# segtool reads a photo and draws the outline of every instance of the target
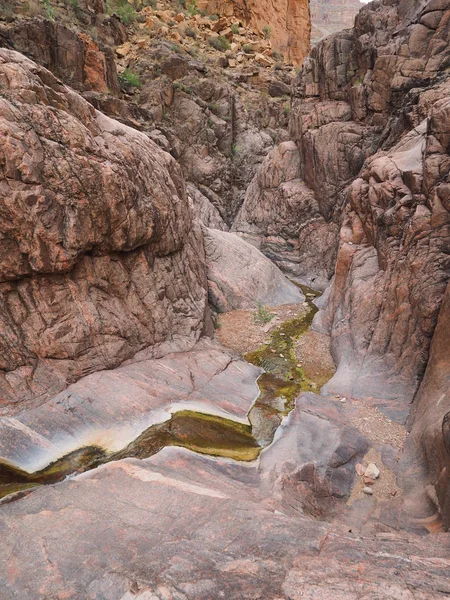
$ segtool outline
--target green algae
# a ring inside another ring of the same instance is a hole
[[[314,317],[318,310],[311,300],[321,294],[301,285],[300,285],[307,299],[308,308],[305,313],[285,322],[271,333],[269,342],[254,351],[248,353],[243,357],[250,363],[263,368],[265,372],[258,380],[261,395],[258,401],[267,404],[267,398],[280,397],[285,400],[284,414],[290,412],[294,406],[295,400],[302,391],[318,390],[316,382],[307,378],[303,370],[298,363],[294,351],[296,341],[309,330]]]
[[[38,486],[56,483],[71,475],[88,471],[109,462],[131,457],[143,459],[151,456],[168,446],[178,446],[203,454],[218,457],[229,458],[240,461],[255,461],[262,448],[253,437],[251,426],[218,416],[188,411],[179,411],[172,416],[170,420],[150,427],[121,451],[112,453],[95,446],[90,446],[75,450],[48,465],[42,470],[30,473],[7,463],[0,463],[0,498]]]

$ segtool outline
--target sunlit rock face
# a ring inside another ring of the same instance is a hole
[[[275,2],[268,0],[198,0],[197,7],[206,9],[209,13],[228,16],[235,15],[243,19],[252,26],[260,30],[266,27],[270,27],[270,35],[274,48],[284,55],[285,61],[300,64],[307,54],[310,47],[310,34],[311,26],[308,0],[297,0],[293,2],[289,0],[282,0]]]

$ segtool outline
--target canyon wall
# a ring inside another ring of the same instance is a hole
[[[192,218],[181,170],[173,158],[143,134],[107,117],[59,81],[48,71],[13,51],[0,48],[0,131],[1,204],[0,313],[0,395],[2,404],[47,398],[81,376],[97,370],[113,367],[148,346],[155,355],[192,346],[202,333],[207,306],[207,288],[202,234]]]
[[[322,301],[321,310],[315,320],[315,329],[330,332],[337,373],[325,387],[327,392],[360,398],[397,401],[389,416],[404,421],[414,400],[410,451],[416,458],[412,478],[421,473],[433,491],[427,493],[428,502],[435,505],[449,526],[449,459],[448,342],[449,338],[448,299],[443,302],[450,274],[450,151],[448,127],[450,112],[448,69],[450,62],[450,2],[446,0],[418,0],[414,2],[382,0],[364,7],[356,18],[354,29],[335,34],[319,43],[307,58],[295,82],[290,132],[300,151],[300,176],[313,191],[323,217],[340,225],[334,278]],[[425,379],[416,393],[425,371]]]
[[[310,0],[311,22],[312,29],[311,32],[311,43],[315,44],[325,37],[346,28],[353,27],[355,17],[358,12],[363,6],[362,0]]]
[[[251,26],[261,31],[266,27],[270,27],[270,36],[274,49],[283,54],[285,61],[289,63],[300,64],[309,51],[311,26],[309,6],[308,0],[281,0],[275,3],[268,0],[198,0],[197,6],[206,10],[211,14],[226,15],[235,15]]]

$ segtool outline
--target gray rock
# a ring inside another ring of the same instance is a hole
[[[215,309],[222,312],[243,308],[255,308],[259,303],[270,306],[292,303],[299,303],[304,301],[304,297],[299,288],[290,282],[275,265],[256,248],[233,233],[210,229],[203,227],[204,234],[210,302]]]

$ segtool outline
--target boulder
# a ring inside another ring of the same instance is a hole
[[[234,233],[210,229],[203,227],[204,233],[210,304],[219,312],[226,312],[237,309],[247,309],[257,307],[259,303],[270,306],[303,302],[304,297],[299,288],[289,281],[274,264],[253,246],[242,239]]]

